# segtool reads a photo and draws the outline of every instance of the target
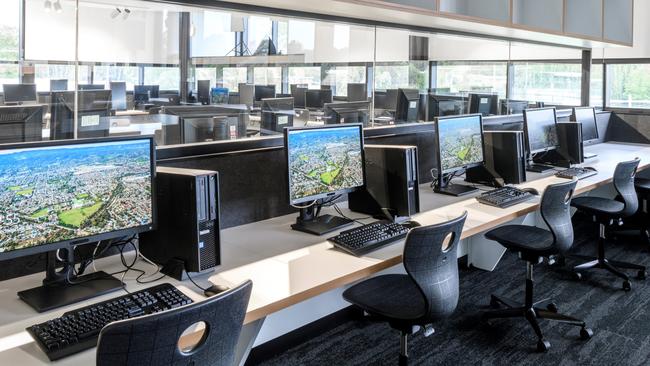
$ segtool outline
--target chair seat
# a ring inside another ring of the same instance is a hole
[[[344,299],[360,307],[370,314],[384,317],[389,319],[402,320],[417,320],[425,315],[425,300],[420,290],[415,283],[409,276],[405,275],[393,274],[395,275],[384,275],[371,278],[353,286],[345,291],[343,294]]]
[[[579,210],[592,215],[596,215],[615,216],[620,213],[625,209],[624,203],[611,199],[596,197],[578,197],[571,200],[571,205]]]
[[[636,177],[635,180],[635,187],[638,192],[643,194],[646,195],[650,194],[650,179],[640,178]]]
[[[506,248],[527,254],[531,254],[535,256],[545,256],[557,253],[557,250],[553,244],[554,240],[552,233],[546,230],[534,226],[518,225],[507,225],[496,228],[484,234],[486,238],[498,242]]]

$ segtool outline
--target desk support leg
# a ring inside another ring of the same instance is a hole
[[[484,237],[484,233],[480,233],[468,238],[468,264],[476,268],[488,271],[493,271],[506,251],[506,248],[494,241],[489,240]],[[536,222],[535,212],[514,220],[507,224],[521,224],[534,226]]]
[[[235,365],[244,366],[249,354],[266,318],[262,318],[250,323],[246,324],[243,326],[237,346],[235,362]]]

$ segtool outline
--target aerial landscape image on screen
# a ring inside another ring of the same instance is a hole
[[[470,164],[482,162],[484,160],[482,142],[481,124],[479,117],[444,119],[439,121],[438,124],[440,143],[440,156],[442,170],[463,167]]]
[[[363,176],[363,168],[362,151],[359,127],[347,127],[289,131],[288,137],[289,173],[290,196],[292,201],[316,195],[364,185]]]
[[[531,150],[541,150],[554,147],[558,145],[558,140],[556,127],[555,123],[552,121],[548,123],[537,123],[533,126],[528,126],[529,130],[528,137],[530,141]]]
[[[114,142],[79,144],[55,147],[51,146],[25,149],[0,150],[0,252],[4,252],[145,225],[152,223],[152,207],[150,145],[150,140],[129,140]]]

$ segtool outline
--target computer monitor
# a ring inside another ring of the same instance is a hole
[[[310,90],[312,89],[305,91],[305,103],[307,109],[318,110],[323,109],[325,103],[332,103],[333,99],[332,90],[326,89],[318,89]]]
[[[110,90],[89,90],[78,92],[79,107],[77,113],[78,118],[77,131],[77,138],[88,138],[107,137],[109,134],[110,125],[108,117],[112,108],[112,94]],[[75,92],[70,91],[52,93],[52,112],[50,126],[50,140],[75,139],[74,132],[75,104]]]
[[[126,82],[110,82],[110,88],[112,95],[112,109],[118,111],[128,110],[127,101]]]
[[[494,94],[479,94],[469,93],[469,113],[481,113],[483,116],[496,115],[498,114],[498,95]]]
[[[417,89],[398,89],[397,104],[396,103],[395,119],[394,117],[396,123],[405,122],[418,122],[419,103],[420,99],[419,92]]]
[[[524,110],[524,133],[527,147],[529,154],[536,154],[554,150],[558,144],[558,140],[556,124],[557,120],[556,115],[556,108],[548,108],[528,109]]]
[[[194,143],[229,140],[234,140],[240,137],[240,118],[237,116],[215,116],[213,117],[195,117],[183,118],[182,124],[183,126],[183,143]]]
[[[397,106],[398,90],[396,89],[389,89],[385,91],[375,91],[375,109],[381,109],[386,110],[395,111]]]
[[[306,108],[306,93],[308,89],[307,87],[299,87],[301,86],[292,85],[291,88],[291,95],[294,99],[294,104],[295,108]]]
[[[238,87],[239,93],[240,104],[244,104],[250,107],[254,106],[255,98],[255,85],[251,84],[240,83]]]
[[[101,271],[77,277],[74,270],[74,247],[85,244],[95,244],[106,240],[129,237],[155,228],[156,220],[155,199],[155,149],[152,137],[138,137],[41,142],[4,145],[0,147],[0,179],[7,188],[0,192],[0,204],[8,209],[3,212],[5,219],[0,220],[0,261],[42,253],[48,253],[47,280],[43,286],[19,292],[19,297],[39,312],[45,311],[123,288],[121,281]],[[68,262],[60,272],[55,269],[55,257]]]
[[[367,87],[367,83],[347,83],[347,100],[350,102],[364,102],[368,100]]]
[[[254,88],[254,102],[258,104],[260,104],[263,98],[264,99],[275,98],[276,90],[276,89],[275,85],[255,85]]]
[[[30,106],[0,106],[0,144],[5,143],[12,143],[32,141],[42,141],[43,117],[44,106],[40,105],[32,105]]]
[[[330,103],[326,103],[324,106],[324,120],[326,124],[340,124],[361,123],[364,127],[368,126],[370,119],[370,101],[360,101],[358,102]]]
[[[79,84],[78,86],[78,90],[104,90],[105,86],[104,84]]]
[[[197,96],[198,100],[201,104],[206,105],[211,104],[210,87],[210,80],[198,80],[197,83]]]
[[[440,117],[436,119],[436,129],[437,175],[436,183],[434,188],[435,192],[456,196],[460,196],[475,192],[477,188],[454,184],[450,184],[451,179],[459,172],[482,165],[484,161],[484,153],[483,134],[482,115],[477,114],[446,117]]]
[[[573,111],[571,119],[582,124],[582,138],[584,144],[592,144],[597,142],[599,138],[595,109],[591,107],[575,107]]]
[[[36,84],[3,84],[3,88],[4,100],[5,104],[21,104],[25,102],[37,102]]]
[[[162,113],[179,117],[179,133],[185,133],[185,121],[192,119],[202,119],[210,121],[209,123],[214,123],[214,118],[219,117],[229,117],[238,119],[236,125],[228,123],[228,139],[233,139],[233,135],[239,138],[245,137],[247,127],[249,120],[249,113],[248,108],[244,107],[230,106],[220,106],[212,105],[208,106],[186,105],[180,105],[178,106],[166,106],[162,107],[161,112]],[[191,136],[181,138],[183,141],[196,142]],[[204,125],[209,122],[203,122]],[[198,125],[201,129],[201,124]]]
[[[428,97],[427,117],[426,121],[433,121],[437,117],[460,115],[465,113],[466,103],[462,97],[454,96],[442,96],[433,94],[429,94]]]
[[[145,103],[149,102],[149,98],[159,98],[159,85],[134,85],[134,100],[136,104]]]
[[[294,100],[291,96],[287,98],[271,98],[262,100],[260,130],[261,135],[271,135],[281,133],[285,127],[293,127],[294,109]]]
[[[500,102],[500,115],[522,114],[524,110],[528,108],[529,104],[528,101],[517,100],[502,99]]]
[[[68,80],[66,79],[51,79],[50,82],[50,91],[67,91],[68,89]]]
[[[294,205],[300,205],[300,215],[292,228],[296,230],[321,235],[351,224],[350,220],[340,217],[334,217],[329,215],[319,216],[320,207],[324,204],[331,202],[341,195],[365,186],[363,136],[362,124],[351,124],[349,125],[333,125],[315,128],[311,127],[291,128],[284,129],[284,138],[288,172],[289,204]]]

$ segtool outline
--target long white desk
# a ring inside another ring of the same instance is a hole
[[[244,358],[263,327],[263,333],[278,335],[284,330],[274,332],[274,327],[285,327],[287,331],[314,320],[307,315],[317,317],[337,310],[344,305],[328,306],[339,297],[341,289],[356,281],[386,270],[400,270],[403,241],[397,242],[360,258],[354,257],[334,249],[324,238],[290,230],[290,225],[296,220],[293,214],[228,229],[222,231],[222,250],[223,266],[209,279],[215,283],[233,286],[247,279],[252,279],[254,286],[245,321],[246,325],[240,341],[240,356]],[[468,255],[469,262],[476,267],[492,270],[505,250],[500,245],[482,240],[482,233],[494,227],[515,220],[535,224],[530,214],[538,209],[539,198],[505,209],[501,209],[479,204],[472,196],[459,198],[434,194],[426,184],[420,187],[421,213],[412,218],[425,226],[445,221],[467,211],[468,217],[462,234],[463,244],[459,250],[459,256]],[[27,326],[59,316],[65,311],[124,294],[117,292],[43,314],[37,314],[17,298],[16,291],[39,285],[43,278],[42,273],[0,282],[0,364],[14,364],[22,366],[48,364],[47,359],[24,330]],[[599,154],[597,158],[589,160],[585,165],[597,168],[599,173],[595,176],[579,181],[576,194],[584,194],[609,184],[617,162],[641,157],[640,171],[650,167],[650,146],[644,145],[606,143],[587,147],[587,151]],[[529,181],[521,187],[533,187],[542,192],[547,185],[563,180],[548,173],[544,175],[529,174]],[[88,365],[94,363],[94,349],[58,361],[56,365]],[[197,301],[203,297],[191,284],[166,279]],[[98,261],[98,268],[109,271],[119,270],[118,258],[112,257]],[[135,290],[153,285],[138,285],[132,275],[127,277],[128,290]],[[139,267],[151,271],[147,264],[140,262]],[[289,317],[297,324],[284,325]]]

